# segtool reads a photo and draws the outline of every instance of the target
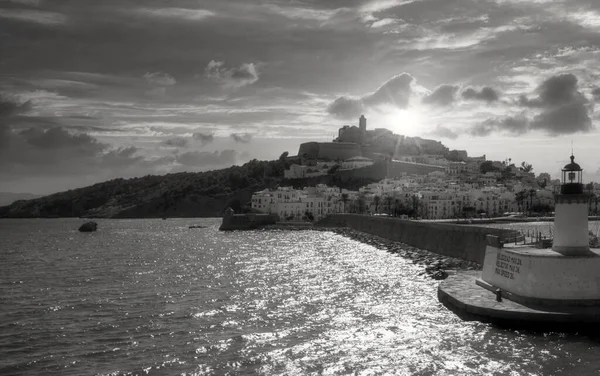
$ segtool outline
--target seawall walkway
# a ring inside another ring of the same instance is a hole
[[[517,231],[496,228],[469,226],[455,224],[415,221],[386,217],[379,217],[355,214],[332,214],[315,223],[315,227],[344,227],[390,240],[404,243],[417,248],[424,249],[445,256],[454,257],[469,261],[475,262],[482,265],[485,256],[486,240],[486,235],[494,235],[502,239],[513,239],[518,235]]]

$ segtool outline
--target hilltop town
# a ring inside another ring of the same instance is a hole
[[[535,174],[531,165],[524,161],[491,161],[484,156],[469,156],[466,150],[451,150],[438,141],[397,135],[386,129],[368,130],[366,117],[362,116],[356,126],[343,126],[334,140],[325,143],[311,142],[301,144],[295,156],[285,152],[276,160],[268,161],[251,160],[243,165],[224,169],[193,173],[188,172],[128,179],[116,179],[35,199],[21,200],[0,208],[0,217],[89,217],[122,218],[209,217],[219,217],[230,206],[238,213],[257,212],[278,214],[282,222],[315,221],[330,213],[355,213],[396,216],[405,218],[440,219],[496,217],[511,213],[534,216],[553,212],[554,190],[560,183],[547,173]],[[585,189],[590,195],[589,214],[597,214],[600,185],[590,182]]]
[[[310,142],[301,144],[295,162],[283,172],[288,182],[329,175],[333,172],[341,178],[368,178],[375,181],[353,190],[323,184],[297,189],[287,186],[257,191],[252,196],[251,208],[257,212],[278,214],[282,221],[314,221],[332,213],[353,213],[396,216],[405,218],[444,219],[495,217],[518,214],[531,216],[548,215],[553,211],[555,189],[561,184],[558,179],[552,180],[549,173],[534,174],[532,165],[524,161],[519,164],[509,159],[502,161],[487,160],[485,155],[471,158],[465,150],[450,150],[437,141],[396,135],[386,129],[367,130],[367,119],[361,115],[358,126],[345,126],[339,129],[339,136],[331,142],[325,143]],[[585,187],[591,195],[589,206],[590,214],[597,214],[600,185],[591,182]]]

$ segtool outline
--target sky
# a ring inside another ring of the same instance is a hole
[[[369,128],[387,128],[399,134],[440,140],[451,149],[466,149],[471,157],[486,154],[488,159],[531,163],[537,173],[548,172],[555,176],[569,160],[571,145],[587,180],[600,180],[600,112],[593,110],[600,97],[600,0],[169,0],[0,0],[0,191],[43,194],[84,186],[114,178],[222,168],[254,159],[276,159],[284,150],[295,156],[301,142],[331,140],[343,124],[357,125],[360,114],[367,116]]]

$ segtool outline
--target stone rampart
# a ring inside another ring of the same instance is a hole
[[[340,169],[335,172],[335,176],[343,182],[353,179],[361,178],[366,179],[370,179],[376,181],[386,178],[386,167],[385,163],[377,162],[372,165],[354,169]]]
[[[318,159],[341,160],[345,160],[353,157],[362,156],[362,152],[360,146],[355,143],[329,142],[308,142],[300,145],[298,155],[302,157],[305,156],[309,158]]]
[[[490,235],[498,236],[502,239],[514,238],[515,231],[502,229],[443,223],[439,223],[405,220],[387,217],[381,217],[351,214],[334,214],[326,217],[315,225],[322,227],[345,227],[391,240],[400,242],[446,256],[455,257],[483,264],[487,242],[485,236]]]
[[[400,161],[392,161],[388,163],[387,170],[387,178],[393,178],[400,177],[406,174],[412,174],[425,175],[435,171],[444,172],[446,167],[440,166],[432,165],[416,163]]]

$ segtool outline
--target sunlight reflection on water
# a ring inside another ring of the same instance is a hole
[[[422,275],[423,267],[390,252],[329,232],[305,231],[268,231],[219,233],[216,220],[193,220],[210,228],[189,230],[192,220],[100,221],[100,232],[84,235],[74,232],[76,221],[0,221],[0,236],[5,239],[0,256],[1,311],[0,316],[0,359],[10,359],[0,366],[0,373],[99,374],[248,374],[473,375],[547,375],[561,371],[593,375],[599,366],[596,340],[578,335],[521,333],[474,322],[464,322],[437,302],[437,282]],[[30,237],[32,225],[41,237]]]

